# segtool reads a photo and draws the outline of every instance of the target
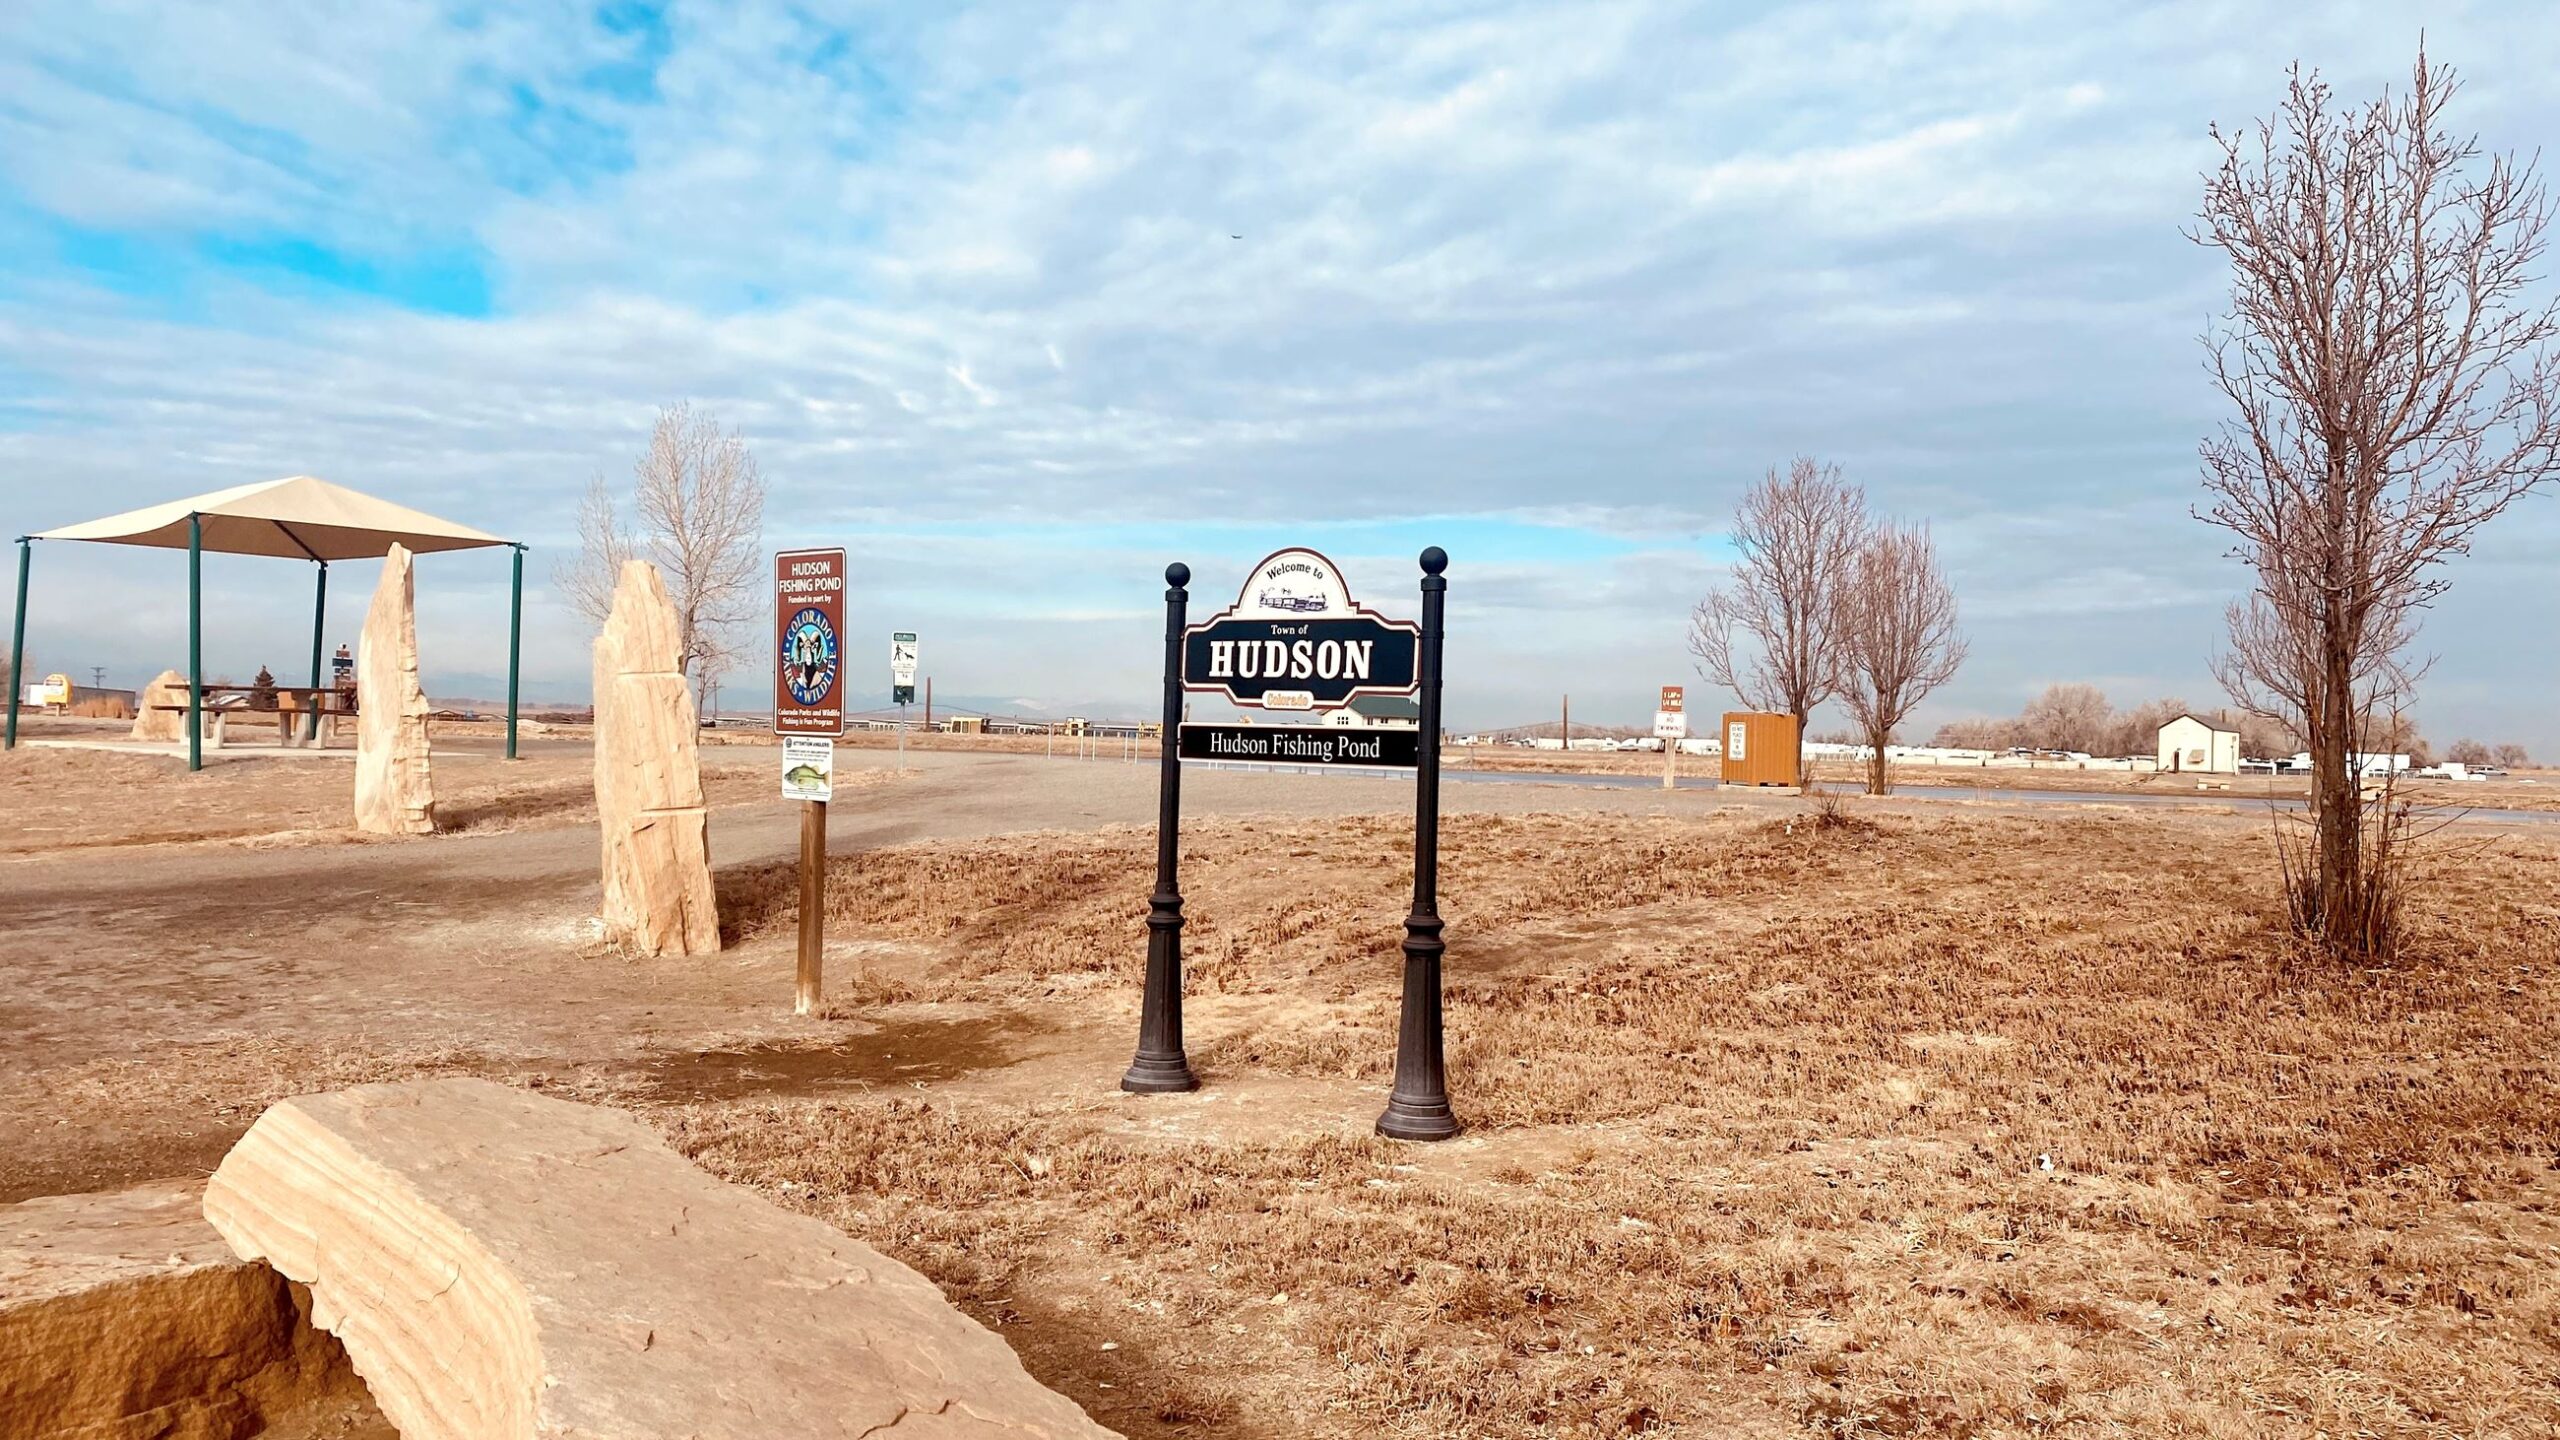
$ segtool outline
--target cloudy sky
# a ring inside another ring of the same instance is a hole
[[[2554,140],[2560,11],[2545,5],[2004,3],[1452,5],[376,4],[0,5],[0,522],[9,535],[245,481],[312,472],[532,543],[527,692],[583,696],[586,634],[547,582],[590,476],[625,477],[658,405],[689,398],[749,436],[772,485],[767,542],[854,551],[854,636],[917,628],[941,692],[1133,715],[1149,706],[1162,564],[1186,559],[1215,600],[1266,550],[1301,542],[1332,552],[1366,599],[1409,612],[1419,547],[1451,551],[1451,722],[1483,726],[1542,718],[1570,691],[1577,718],[1640,720],[1658,683],[1692,680],[1681,636],[1741,487],[1799,450],[1838,461],[1882,509],[1933,524],[1961,594],[1974,659],[1923,718],[2010,711],[2050,680],[2213,701],[2206,665],[2239,573],[2198,521],[2195,443],[2217,416],[2196,343],[2224,288],[2216,257],[2181,238],[2211,152],[2204,128],[2269,111],[2297,56],[2359,95],[2402,76],[2420,35],[2468,78],[2458,119],[2501,148]],[[2491,530],[2425,634],[2439,661],[2421,712],[2429,732],[2560,747],[2557,497],[2538,497]],[[183,562],[163,552],[39,545],[29,647],[38,666],[130,683],[183,656]],[[421,560],[422,647],[431,690],[489,695],[504,672],[505,559],[479,553]],[[307,645],[307,567],[213,557],[209,667],[288,669]],[[334,575],[333,641],[357,629],[369,566]]]

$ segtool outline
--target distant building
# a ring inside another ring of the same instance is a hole
[[[2161,726],[2157,735],[2157,767],[2160,772],[2237,774],[2240,767],[2240,738],[2238,730],[2220,727],[2188,714],[2181,714]]]
[[[2351,752],[2348,758],[2349,767],[2360,777],[2367,778],[2397,775],[2412,770],[2412,757],[2406,753],[2375,753]],[[2315,765],[2310,751],[2297,752],[2279,767],[2289,773],[2311,773]]]
[[[1330,712],[1324,722],[1333,726],[1413,729],[1419,727],[1420,707],[1416,699],[1400,696],[1362,696],[1352,700],[1347,707]]]

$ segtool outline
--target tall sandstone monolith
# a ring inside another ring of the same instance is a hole
[[[134,740],[168,743],[184,740],[187,715],[184,711],[155,707],[184,706],[188,700],[188,682],[186,676],[174,670],[165,670],[139,692],[136,717],[129,737]]]
[[[267,1109],[222,1161],[204,1192],[204,1216],[237,1252],[308,1286],[314,1322],[334,1335],[404,1440],[1002,1440],[1114,1440],[1073,1403],[1035,1382],[1003,1339],[958,1310],[924,1276],[833,1227],[703,1173],[632,1115],[465,1078],[364,1087],[285,1100]]]
[[[629,561],[619,577],[609,617],[594,647],[595,778],[602,843],[603,922],[609,937],[646,955],[716,953],[720,942],[708,854],[707,815],[699,774],[696,710],[680,663],[679,622],[655,568],[645,561]]]
[[[429,709],[419,678],[415,623],[413,556],[395,543],[388,552],[359,642],[355,821],[360,830],[385,834],[429,834],[436,829],[426,718]]]

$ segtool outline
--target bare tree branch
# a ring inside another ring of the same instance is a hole
[[[635,544],[601,475],[592,478],[581,502],[578,519],[580,549],[575,556],[554,562],[553,581],[579,614],[600,628],[611,613],[612,595],[624,561],[630,557]]]
[[[623,560],[642,554],[659,567],[677,612],[681,665],[698,690],[752,649],[749,622],[757,618],[763,562],[761,522],[765,490],[759,467],[742,439],[710,417],[683,404],[660,410],[646,451],[634,467],[635,526],[626,522],[600,476],[593,482],[580,508],[580,554],[554,568],[555,581],[580,613],[601,626],[609,610]]]

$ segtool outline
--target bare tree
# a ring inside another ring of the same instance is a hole
[[[1688,643],[1702,674],[1752,709],[1791,714],[1801,737],[1814,709],[1837,692],[1841,682],[1836,605],[1869,529],[1862,491],[1843,480],[1839,468],[1799,455],[1782,476],[1774,467],[1745,494],[1736,512],[1731,540],[1739,556],[1726,583],[1711,590],[1694,609]]]
[[[2524,745],[2513,743],[2501,743],[2495,747],[2493,755],[2494,763],[2500,767],[2512,769],[2529,767],[2532,763],[2528,750]]]
[[[1930,742],[1932,746],[1956,749],[1991,751],[2003,750],[2019,742],[2016,720],[1987,717],[1970,717],[1944,723],[1934,733]]]
[[[659,411],[647,450],[634,467],[633,522],[629,522],[600,477],[593,481],[580,509],[581,552],[555,568],[555,580],[580,612],[599,625],[609,613],[623,560],[640,554],[659,566],[677,612],[681,664],[700,694],[742,652],[748,622],[754,618],[762,568],[761,525],[764,486],[757,463],[740,436],[682,404]]]
[[[2025,743],[2056,750],[2094,754],[2106,749],[2115,728],[2114,710],[2104,693],[2094,685],[2076,682],[2052,683],[2023,709],[2018,730]]]
[[[581,501],[577,522],[581,545],[576,556],[556,561],[553,568],[554,581],[576,611],[600,628],[610,614],[613,596],[624,562],[632,556],[636,542],[601,474],[592,478]]]
[[[2551,475],[2560,450],[2560,372],[2548,348],[2560,315],[2531,296],[2551,209],[2529,161],[2482,156],[2477,141],[2442,128],[2457,81],[2420,52],[2407,92],[2333,110],[2328,86],[2297,66],[2277,116],[2241,133],[2212,132],[2224,155],[2207,182],[2194,240],[2229,257],[2232,310],[2207,341],[2213,378],[2239,414],[2201,446],[2208,522],[2227,530],[2257,578],[2250,601],[2233,609],[2232,645],[2221,675],[2242,706],[2297,724],[2312,754],[2316,839],[2293,908],[2298,924],[2339,951],[2370,954],[2391,949],[2395,846],[2375,840],[2377,822],[2349,759],[2357,737],[2400,714],[2416,674],[2401,658],[2421,611],[2447,588],[2440,562],[2466,552],[2477,529]]]
[[[2159,729],[2182,714],[2193,713],[2210,721],[2217,717],[2189,705],[2182,697],[2170,696],[2143,702],[2118,713],[2107,734],[2104,748],[2090,753],[2111,756],[2135,756],[2156,754]]]
[[[1840,650],[1840,699],[1858,724],[1869,750],[1868,794],[1891,793],[1887,750],[1897,730],[1920,700],[1951,678],[1965,657],[1967,646],[1957,630],[1957,605],[1926,528],[1886,525],[1873,529],[1857,553],[1846,584],[1840,589],[1834,624]]]

